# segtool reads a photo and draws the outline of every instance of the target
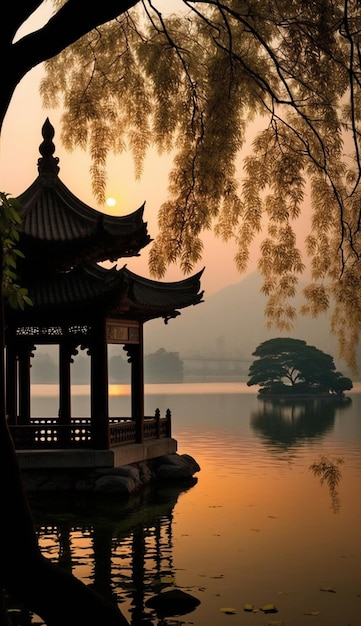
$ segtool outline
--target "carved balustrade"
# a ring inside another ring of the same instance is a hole
[[[27,449],[31,450],[42,449],[92,449],[94,445],[92,427],[90,418],[77,417],[71,419],[71,423],[64,425],[59,423],[59,419],[55,417],[43,418],[32,417],[29,424],[23,425],[10,425],[10,429],[16,449],[21,450]],[[121,445],[137,443],[137,430],[135,420],[127,417],[114,417],[109,419],[109,430],[110,448]],[[171,437],[171,413],[168,408],[164,417],[160,417],[160,409],[156,409],[154,416],[145,416],[143,427],[143,441]]]

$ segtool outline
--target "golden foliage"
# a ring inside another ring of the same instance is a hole
[[[40,88],[46,105],[64,106],[62,139],[69,149],[79,146],[91,152],[94,194],[101,200],[104,196],[108,152],[130,150],[134,159],[136,176],[141,176],[144,155],[151,144],[161,151],[172,151],[174,159],[169,178],[168,200],[159,209],[159,231],[150,253],[150,271],[157,277],[163,276],[169,263],[177,263],[188,274],[202,256],[202,232],[212,228],[224,241],[234,240],[239,248],[234,260],[241,273],[248,268],[250,245],[260,239],[258,267],[264,278],[263,290],[269,299],[265,312],[269,323],[288,329],[297,314],[291,302],[307,263],[312,274],[301,313],[314,315],[332,308],[332,331],[339,335],[341,353],[350,365],[355,365],[355,349],[361,329],[360,263],[361,189],[361,135],[360,50],[361,10],[359,3],[328,0],[294,0],[266,1],[225,0],[222,4],[207,2],[184,5],[184,11],[168,16],[157,10],[157,3],[145,0],[129,12],[91,32],[46,65],[47,75]],[[306,209],[311,211],[310,231],[305,240],[306,257],[295,234]],[[263,118],[263,129],[254,136],[251,153],[243,154],[248,128],[256,115]]]

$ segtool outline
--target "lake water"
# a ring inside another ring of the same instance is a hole
[[[146,412],[171,408],[173,435],[178,441],[178,452],[192,455],[201,467],[196,484],[185,490],[170,489],[137,498],[131,504],[87,511],[71,503],[33,509],[42,549],[49,558],[60,563],[86,582],[113,596],[131,624],[218,626],[233,624],[237,626],[361,626],[361,395],[356,388],[348,404],[318,400],[286,405],[262,401],[242,383],[195,385],[154,385],[146,387]],[[146,605],[146,600],[157,593],[178,587],[201,602],[191,613],[158,619]],[[321,455],[335,462],[342,458],[340,482],[334,491],[310,470],[311,464],[319,462]],[[47,415],[56,404],[52,386],[33,389],[32,415]],[[111,412],[125,416],[129,406],[129,389],[114,385],[111,389]],[[87,388],[79,387],[73,399],[73,412],[85,416],[88,404]],[[277,612],[266,613],[260,609],[268,604],[275,605]],[[244,612],[244,604],[252,604],[255,610]],[[41,623],[35,615],[32,623]]]

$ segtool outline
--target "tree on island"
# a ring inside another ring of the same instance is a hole
[[[270,297],[265,314],[281,328],[293,321],[296,311],[288,302],[295,294],[298,277],[304,267],[293,225],[302,211],[305,190],[310,188],[313,217],[307,248],[312,260],[312,283],[307,287],[305,311],[314,315],[335,303],[332,330],[339,333],[341,352],[354,365],[354,348],[361,330],[361,256],[360,55],[360,3],[329,0],[243,3],[235,0],[194,2],[183,0],[175,16],[164,16],[153,0],[93,0],[53,0],[54,14],[46,24],[24,36],[20,31],[31,15],[44,3],[40,0],[1,3],[1,55],[0,131],[15,88],[30,69],[47,60],[48,79],[41,85],[45,104],[65,104],[63,136],[66,147],[80,146],[92,152],[94,190],[100,199],[104,192],[107,153],[132,148],[137,172],[141,171],[143,155],[152,143],[162,150],[174,151],[174,167],[170,175],[169,197],[159,211],[160,232],[151,250],[151,272],[162,277],[168,264],[176,261],[188,273],[202,255],[202,232],[213,227],[224,240],[234,239],[239,247],[235,262],[241,272],[247,267],[250,245],[266,221],[267,229],[260,251],[259,268],[264,277],[264,292]],[[6,422],[4,395],[4,356],[2,348],[0,367],[0,496],[3,509],[0,528],[0,573],[3,587],[19,593],[25,604],[40,614],[49,626],[69,623],[70,614],[77,626],[93,624],[108,626],[125,622],[120,613],[108,607],[80,582],[50,564],[40,554]],[[252,154],[244,158],[244,176],[239,192],[236,167],[250,124],[256,115],[264,117],[264,129],[255,136]],[[0,332],[4,343],[4,316],[0,315]],[[344,155],[344,139],[349,143]]]
[[[259,393],[263,395],[294,395],[325,394],[343,396],[345,391],[352,389],[353,385],[351,380],[336,370],[333,357],[313,346],[308,345],[304,340],[289,338],[274,338],[261,343],[256,349],[252,356],[258,357],[250,366],[248,374],[249,378],[247,386],[260,385]]]

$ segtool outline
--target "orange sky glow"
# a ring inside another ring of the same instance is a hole
[[[169,157],[161,156],[151,151],[146,159],[143,176],[140,180],[135,180],[133,164],[131,155],[117,155],[109,159],[107,197],[114,198],[117,203],[113,206],[98,206],[92,194],[89,170],[90,160],[86,154],[80,150],[69,153],[63,147],[60,140],[60,110],[47,110],[43,108],[39,94],[39,84],[42,71],[40,67],[34,69],[22,80],[15,93],[4,123],[0,147],[0,190],[15,196],[21,193],[33,182],[37,175],[37,161],[39,157],[39,146],[42,140],[41,129],[47,116],[55,129],[54,142],[56,146],[55,156],[59,157],[60,177],[64,184],[84,202],[95,208],[108,213],[124,215],[133,212],[146,201],[144,218],[148,223],[148,230],[153,239],[157,233],[157,213],[162,202],[166,199],[168,171],[171,165]],[[203,260],[194,268],[194,273],[205,266],[206,270],[203,277],[202,285],[208,294],[215,292],[227,285],[238,282],[242,279],[233,262],[235,247],[215,239],[211,233],[206,233],[204,240],[205,247]],[[146,247],[139,258],[125,260],[129,269],[145,276],[149,276],[148,263],[148,252]],[[172,265],[163,280],[180,280],[183,276],[178,267]]]
[[[39,90],[43,67],[39,66],[28,73],[17,87],[4,122],[0,146],[0,190],[15,196],[23,192],[37,176],[37,161],[39,157],[39,146],[42,140],[41,129],[47,116],[55,129],[56,156],[60,159],[60,177],[65,185],[84,202],[97,209],[109,213],[122,215],[131,213],[146,201],[144,218],[148,223],[148,230],[153,239],[157,233],[157,215],[159,207],[166,198],[167,190],[167,179],[171,163],[170,157],[166,155],[161,157],[154,151],[150,151],[146,159],[142,179],[135,180],[132,157],[128,154],[114,156],[109,159],[107,197],[114,199],[113,205],[98,206],[92,194],[89,170],[90,160],[86,153],[80,150],[70,153],[65,151],[60,140],[60,125],[61,109],[46,110],[42,106]],[[233,260],[236,252],[235,245],[231,243],[225,243],[215,238],[210,231],[204,234],[204,252],[202,260],[194,268],[194,272],[206,267],[202,280],[202,287],[208,296],[228,285],[240,282],[244,276],[237,271]],[[139,258],[125,260],[129,269],[144,276],[149,276],[148,263],[148,247],[144,250]],[[178,266],[171,266],[163,280],[171,281],[180,279],[184,276]],[[50,10],[49,3],[45,3],[30,24],[36,24],[38,28],[44,20],[43,13]],[[254,243],[249,270],[256,270],[256,258],[258,254],[258,245]]]

